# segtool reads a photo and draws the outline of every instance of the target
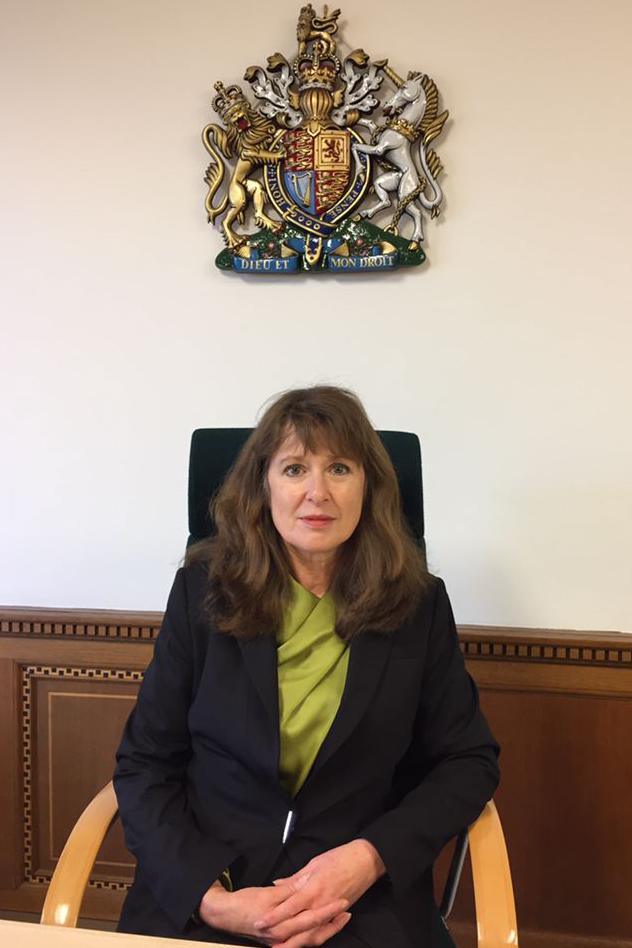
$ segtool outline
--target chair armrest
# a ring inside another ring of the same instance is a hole
[[[509,946],[518,946],[518,933],[511,875],[504,835],[498,814],[493,801],[489,801],[477,821],[470,827],[468,832],[476,911],[478,938],[478,948],[505,948]]]
[[[84,894],[99,850],[110,826],[117,814],[118,806],[111,780],[88,805],[79,818],[72,831],[60,856],[48,889],[40,920],[41,924],[76,927]]]
[[[478,948],[504,948],[518,945],[517,925],[510,869],[502,827],[494,802],[489,801],[479,818],[469,829],[468,833],[476,909],[478,937]],[[40,920],[42,924],[76,927],[84,894],[99,850],[110,826],[116,817],[118,806],[111,780],[87,806],[76,823],[60,856],[48,889]]]

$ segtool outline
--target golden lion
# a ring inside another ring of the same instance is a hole
[[[319,50],[320,57],[324,58],[335,54],[336,45],[331,36],[336,33],[338,28],[337,21],[341,11],[336,8],[330,15],[325,4],[323,17],[318,17],[310,3],[306,5],[301,8],[297,26],[297,38],[299,43],[298,56],[302,57],[307,53],[307,43],[316,40]]]
[[[252,198],[257,226],[277,231],[283,226],[269,217],[264,211],[265,193],[261,183],[249,177],[253,170],[269,162],[277,162],[284,157],[283,148],[269,150],[277,130],[275,125],[256,112],[237,86],[226,91],[220,82],[215,85],[223,101],[218,109],[227,126],[226,130],[215,124],[210,124],[205,127],[202,134],[203,142],[212,159],[205,174],[205,180],[209,187],[205,203],[208,219],[212,223],[229,208],[222,225],[225,240],[229,249],[236,249],[246,241],[247,237],[237,234],[231,227],[236,218],[243,225],[248,199]],[[223,180],[226,164],[224,160],[237,156],[237,161],[229,183],[227,193],[217,205],[213,205],[213,199]]]

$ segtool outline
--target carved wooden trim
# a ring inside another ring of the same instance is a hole
[[[467,659],[482,661],[492,661],[632,667],[632,635],[618,632],[589,632],[462,625],[458,628],[462,651]],[[162,612],[124,612],[113,610],[70,610],[0,606],[0,636],[35,637],[76,640],[153,641],[157,636],[163,617]]]
[[[77,667],[35,666],[31,665],[22,667],[22,718],[23,752],[23,807],[24,829],[24,881],[30,883],[49,884],[53,872],[33,873],[32,850],[33,820],[32,803],[32,683],[34,679],[44,679],[48,678],[103,681],[112,680],[127,682],[141,682],[144,674],[139,671]],[[129,884],[102,880],[89,880],[89,886],[96,889],[107,889],[125,891],[129,888]]]
[[[152,640],[156,638],[163,618],[163,612],[129,612],[94,610],[67,610],[43,608],[14,608],[0,607],[0,636],[40,636],[48,638],[110,640]]]
[[[518,662],[575,665],[588,665],[604,667],[621,666],[632,668],[632,635],[626,633],[608,632],[583,632],[536,629],[521,629],[467,626],[460,626],[459,631],[461,650],[467,659],[489,661]]]

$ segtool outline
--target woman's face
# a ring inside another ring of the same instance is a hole
[[[322,445],[316,452],[307,451],[295,435],[290,435],[282,443],[270,462],[267,475],[271,516],[275,526],[290,552],[302,560],[327,559],[352,535],[360,519],[364,497],[365,477],[363,466],[351,459],[335,455]]]

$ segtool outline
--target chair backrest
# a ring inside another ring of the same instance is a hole
[[[188,493],[189,545],[209,535],[213,530],[213,525],[209,512],[209,500],[221,484],[253,428],[204,428],[193,431],[190,451]],[[420,546],[424,549],[424,528],[421,450],[417,434],[394,431],[378,431],[379,435],[390,457],[396,472],[402,498],[403,511],[412,533]]]

